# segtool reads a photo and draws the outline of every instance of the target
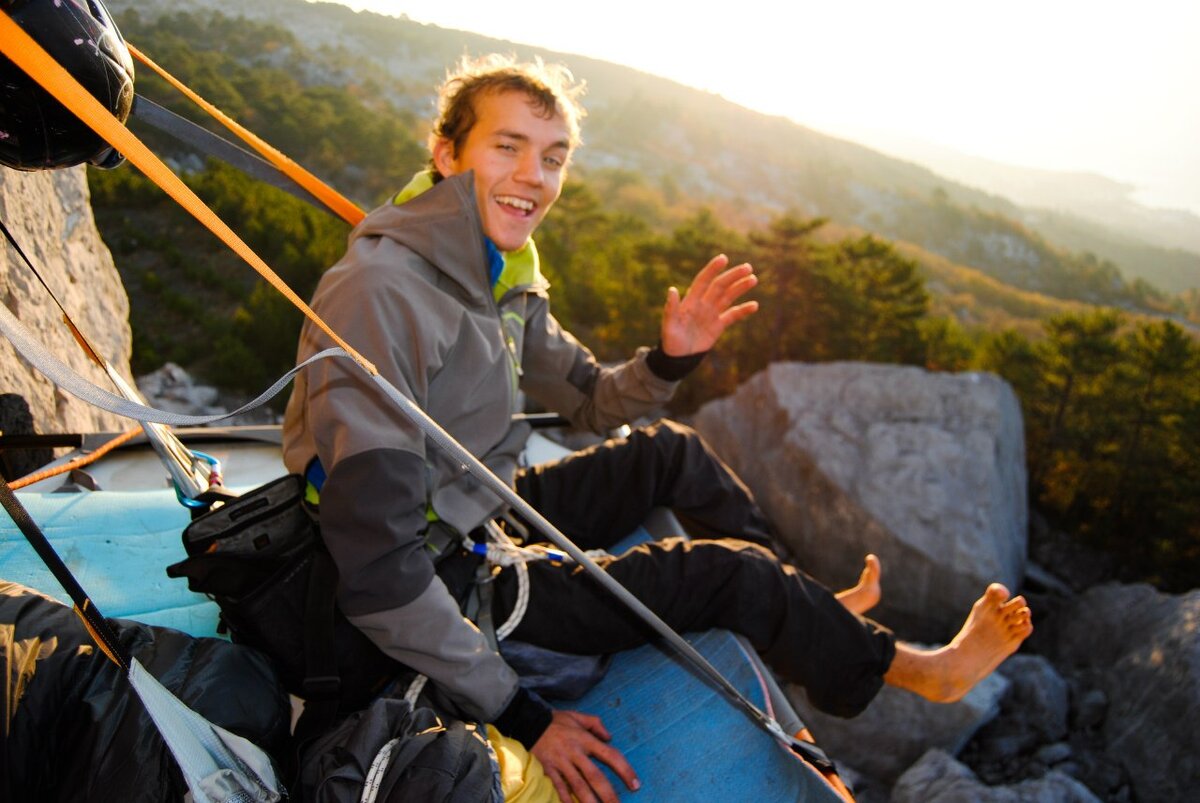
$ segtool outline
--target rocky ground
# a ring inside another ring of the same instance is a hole
[[[167,411],[195,415],[214,415],[226,413],[241,407],[249,400],[224,394],[214,387],[196,383],[186,371],[174,363],[168,363],[156,371],[137,378],[138,389],[150,405]],[[282,416],[271,407],[265,405],[254,410],[224,420],[217,425],[256,425],[282,423]]]

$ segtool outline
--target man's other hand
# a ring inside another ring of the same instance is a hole
[[[635,791],[641,786],[632,768],[620,752],[608,744],[610,735],[598,717],[567,710],[554,710],[552,722],[530,751],[538,758],[562,801],[570,802],[572,793],[580,803],[617,803],[616,793],[603,773],[591,759],[598,759],[608,765],[630,790]]]
[[[669,356],[682,357],[710,350],[728,326],[756,312],[758,308],[758,301],[733,303],[756,285],[758,280],[748,262],[726,270],[729,260],[724,254],[712,259],[696,276],[682,299],[677,288],[670,287],[664,310],[661,339],[663,351]]]

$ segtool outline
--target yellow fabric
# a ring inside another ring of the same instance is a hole
[[[515,287],[535,284],[541,280],[539,255],[534,240],[530,237],[521,249],[511,252],[504,252],[505,265],[493,289],[494,298],[499,301],[507,291]]]
[[[397,193],[392,202],[395,205],[401,205],[434,186],[432,169],[424,169],[416,173],[404,188]]]
[[[501,735],[492,725],[486,725],[487,737],[498,759],[502,789],[506,803],[558,803],[559,799],[552,783],[546,775],[540,762],[517,741]]]

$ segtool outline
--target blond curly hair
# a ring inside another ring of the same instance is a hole
[[[586,111],[579,101],[586,88],[584,81],[577,81],[566,66],[559,64],[547,64],[538,56],[531,62],[520,62],[512,55],[491,54],[477,58],[464,57],[448,75],[438,91],[437,116],[431,131],[428,144],[431,152],[438,141],[443,139],[452,142],[455,154],[460,151],[477,120],[475,99],[486,93],[516,91],[525,94],[539,114],[547,118],[560,115],[567,125],[572,149],[581,143],[580,126]]]

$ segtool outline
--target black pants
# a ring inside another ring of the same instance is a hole
[[[786,680],[802,685],[815,706],[831,714],[850,717],[862,711],[878,691],[895,651],[891,632],[846,610],[827,589],[795,568],[782,564],[762,543],[768,538],[767,522],[747,489],[690,428],[664,422],[525,473],[517,478],[517,492],[584,549],[608,549],[642,523],[655,506],[671,507],[699,540],[672,539],[643,544],[619,556],[597,562],[677,632],[723,627],[746,636],[765,661]],[[530,563],[530,606],[511,638],[561,651],[588,654],[613,652],[644,644],[656,635],[578,567]],[[506,620],[517,595],[515,572],[505,568],[496,580],[493,614],[497,622]]]

